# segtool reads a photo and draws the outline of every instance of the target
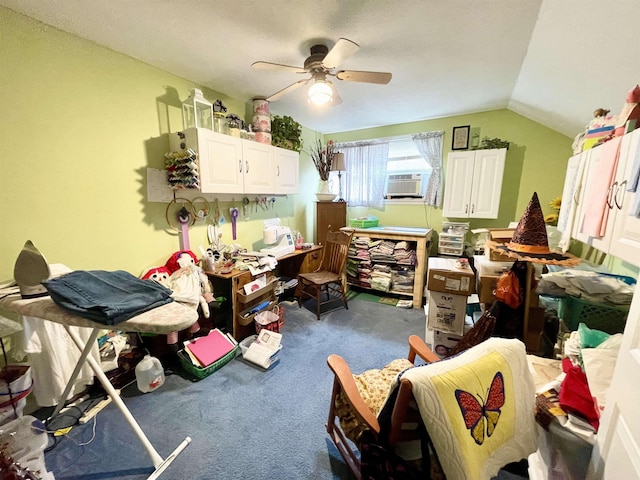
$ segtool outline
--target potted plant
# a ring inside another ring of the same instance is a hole
[[[302,126],[290,116],[280,116],[274,115],[271,119],[271,125],[272,145],[295,151],[300,152],[302,148]]]

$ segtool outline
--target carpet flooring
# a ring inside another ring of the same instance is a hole
[[[425,319],[422,309],[403,309],[355,297],[350,298],[348,310],[340,309],[329,312],[318,321],[312,312],[293,303],[285,304],[285,324],[283,328],[283,349],[278,362],[266,371],[245,362],[239,357],[204,379],[194,382],[179,374],[169,375],[161,388],[146,394],[139,393],[135,383],[122,390],[123,400],[160,455],[166,458],[188,435],[193,440],[162,475],[161,479],[219,480],[248,479],[346,479],[352,478],[325,430],[333,378],[325,359],[332,353],[342,355],[356,373],[381,366],[407,354],[407,339],[410,334],[424,335]],[[123,479],[128,480],[144,479],[153,471],[152,464],[142,445],[115,406],[110,404],[89,423],[76,426],[45,454],[46,467],[59,480]]]

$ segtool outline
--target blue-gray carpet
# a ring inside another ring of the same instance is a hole
[[[220,480],[246,479],[267,480],[325,479],[351,479],[340,455],[328,438],[324,425],[327,419],[333,377],[325,362],[332,352],[343,356],[355,373],[382,366],[393,359],[405,356],[408,350],[407,339],[410,334],[424,335],[425,317],[422,309],[403,309],[370,301],[371,297],[357,295],[349,301],[349,310],[339,309],[323,315],[321,321],[316,320],[315,314],[294,304],[286,305],[283,346],[279,362],[266,372],[237,358],[209,376],[195,383],[175,374],[167,377],[164,386],[150,393],[141,394],[134,383],[122,391],[122,398],[160,455],[165,458],[189,435],[193,440],[162,475],[159,479]],[[116,406],[110,405],[96,417],[95,437],[89,444],[93,434],[93,422],[75,427],[45,454],[47,469],[53,472],[57,480],[123,479],[128,480],[146,479],[153,470],[151,460]],[[505,480],[522,478],[502,472],[498,478]]]
[[[393,359],[407,355],[407,337],[412,334],[424,335],[425,319],[422,309],[407,310],[363,300],[356,297],[349,301],[349,310],[336,310],[325,315],[318,321],[313,313],[296,305],[287,305],[283,332],[283,347],[279,362],[266,372],[236,359],[195,384],[177,375],[169,375],[161,389],[145,394],[139,394],[135,384],[123,391],[123,400],[160,455],[165,458],[186,436],[193,439],[160,479],[346,479],[350,478],[339,454],[330,441],[324,427],[327,417],[332,386],[332,376],[325,359],[334,352],[343,356],[356,372],[381,366]],[[138,439],[115,406],[110,405],[97,416],[96,437],[89,445],[79,446],[92,438],[92,423],[76,427],[45,455],[47,468],[54,473],[57,480],[84,479],[144,479],[152,470],[150,460]]]

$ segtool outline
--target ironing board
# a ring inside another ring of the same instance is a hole
[[[80,357],[62,396],[52,415],[57,415],[62,408],[84,363],[87,362],[111,399],[122,413],[151,458],[155,469],[147,480],[157,479],[186,446],[192,441],[189,436],[164,460],[155,449],[102,370],[100,365],[88,354],[101,331],[111,327],[76,315],[60,307],[49,297],[22,299],[18,293],[0,299],[0,312],[4,310],[26,316],[39,318],[61,324],[65,329],[81,352]],[[196,310],[176,302],[171,302],[138,315],[114,326],[119,330],[130,332],[165,334],[182,330],[192,325],[199,318]],[[74,326],[94,329],[85,344],[69,327]]]

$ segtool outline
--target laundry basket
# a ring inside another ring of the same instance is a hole
[[[629,305],[616,305],[601,303],[592,303],[582,298],[569,295],[560,299],[558,313],[558,317],[562,319],[567,327],[572,331],[577,330],[579,323],[583,323],[589,328],[603,331],[610,334],[623,333],[629,309]]]

